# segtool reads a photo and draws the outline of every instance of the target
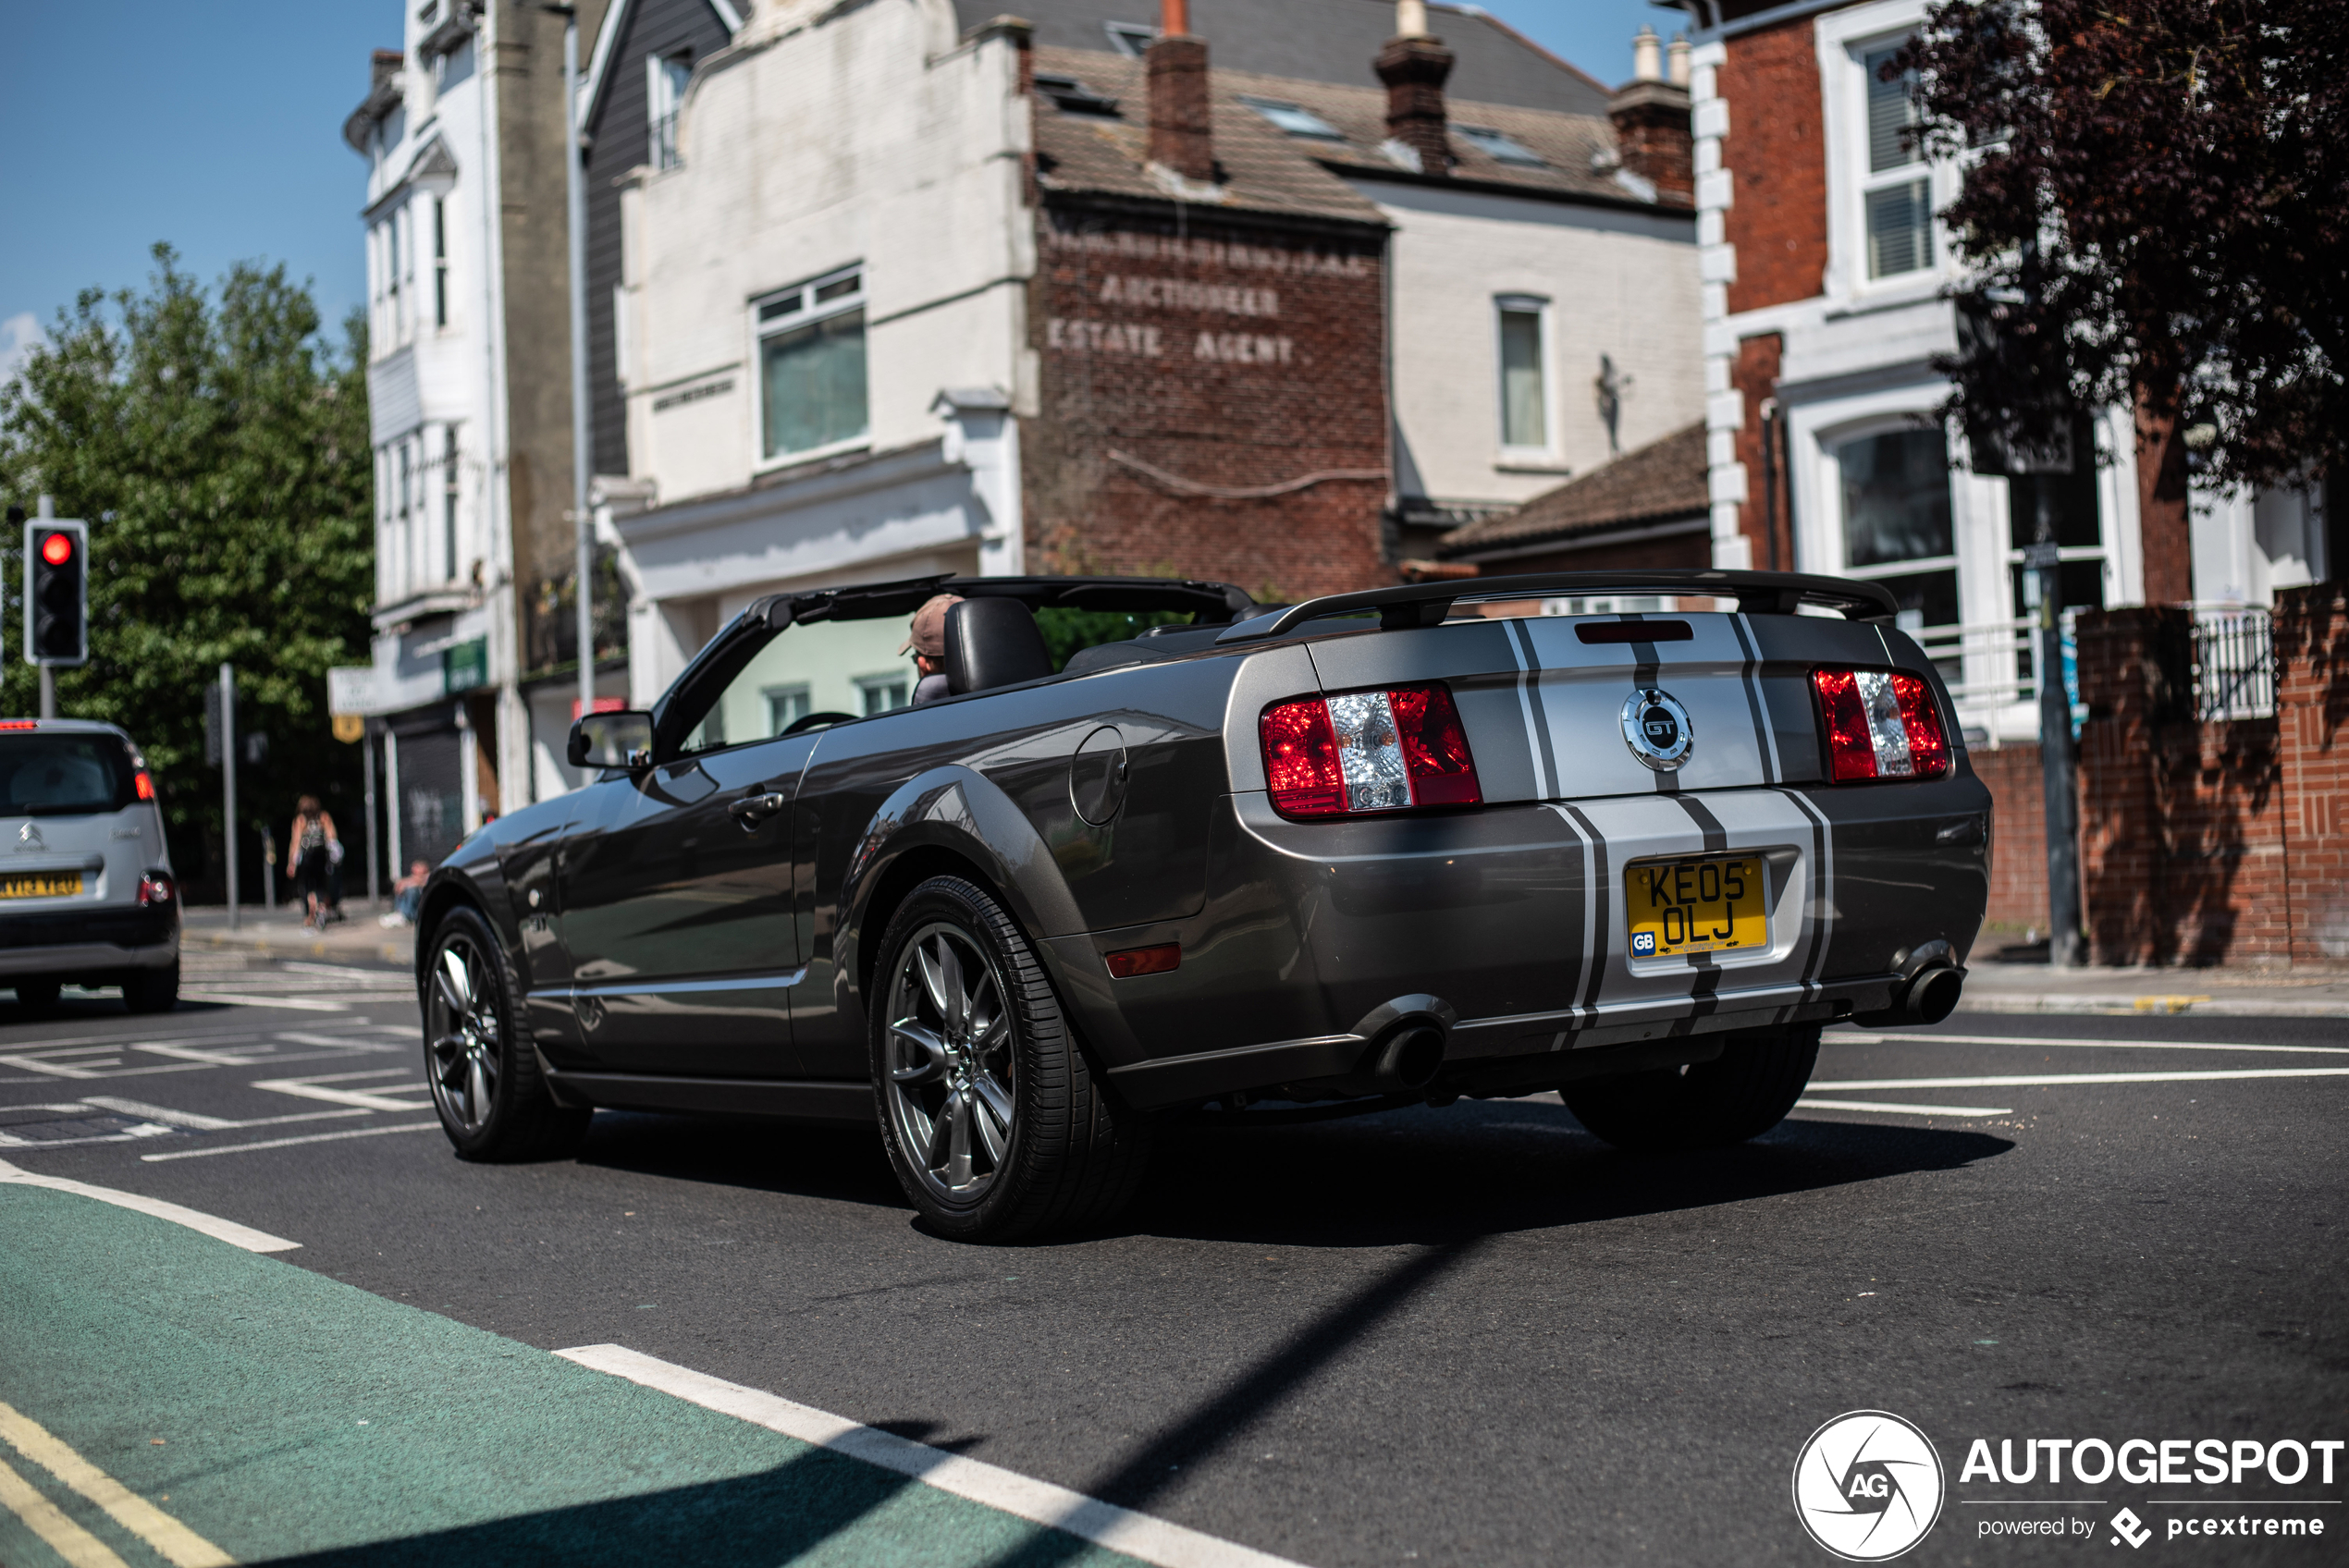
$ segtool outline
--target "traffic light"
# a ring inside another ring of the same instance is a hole
[[[41,518],[25,523],[26,659],[34,664],[78,666],[87,662],[87,528],[80,521]]]

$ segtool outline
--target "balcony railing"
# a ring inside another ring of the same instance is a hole
[[[2192,684],[2195,717],[2201,723],[2274,717],[2277,671],[2270,618],[2264,609],[2197,609],[2192,633]]]

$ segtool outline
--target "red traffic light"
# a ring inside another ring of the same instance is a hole
[[[62,531],[47,534],[40,545],[41,557],[51,567],[62,567],[72,557],[73,543],[71,535]]]

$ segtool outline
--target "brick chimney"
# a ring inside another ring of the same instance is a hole
[[[1189,35],[1187,0],[1162,0],[1161,37],[1147,50],[1149,128],[1148,159],[1190,182],[1204,184],[1215,178],[1207,48],[1204,41]]]
[[[1608,111],[1616,130],[1621,173],[1652,189],[1660,204],[1693,206],[1693,165],[1690,93],[1685,83],[1687,47],[1676,39],[1671,68],[1677,80],[1664,80],[1663,47],[1652,29],[1643,26],[1634,41],[1635,79],[1613,94]]]
[[[1448,176],[1453,163],[1448,141],[1448,119],[1444,87],[1455,62],[1455,55],[1429,33],[1424,0],[1397,0],[1397,30],[1376,58],[1373,67],[1388,91],[1387,152],[1404,165],[1431,176]]]

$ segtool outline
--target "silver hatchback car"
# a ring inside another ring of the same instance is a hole
[[[0,986],[13,986],[21,1011],[37,1013],[55,1005],[63,985],[119,987],[133,1012],[166,1011],[178,1004],[181,913],[154,783],[131,738],[112,725],[91,721],[0,719]]]

